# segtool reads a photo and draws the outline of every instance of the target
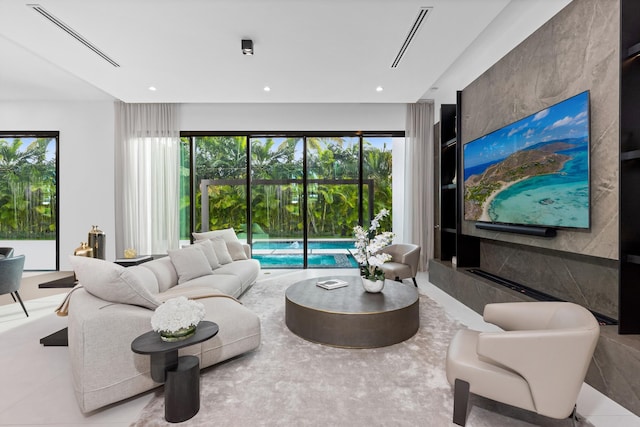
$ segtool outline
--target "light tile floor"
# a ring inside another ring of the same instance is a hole
[[[109,426],[128,426],[137,419],[140,412],[153,396],[152,391],[87,415],[82,414],[77,407],[70,380],[70,368],[66,347],[42,347],[38,339],[66,326],[66,318],[54,317],[49,323],[32,321],[50,314],[65,295],[55,295],[25,302],[31,317],[26,318],[18,303],[0,306],[0,329],[2,380],[0,390],[0,426],[72,426],[76,425]],[[578,402],[578,412],[596,427],[640,427],[640,418],[636,416],[585,384],[581,391]],[[421,290],[443,306],[451,316],[469,327],[484,330],[492,327],[483,322],[480,316],[430,283],[426,273],[421,273],[417,279]],[[338,274],[345,274],[348,270],[323,270],[299,271],[301,278]],[[272,277],[279,274],[291,273],[284,270],[264,270],[261,275]]]

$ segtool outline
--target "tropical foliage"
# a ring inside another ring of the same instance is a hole
[[[204,179],[211,185],[196,189],[195,210],[196,229],[200,230],[202,194],[204,188],[209,211],[208,229],[234,228],[241,233],[246,233],[247,144],[250,144],[251,172],[251,207],[254,239],[267,236],[271,238],[301,238],[303,231],[303,138],[270,137],[252,138],[228,136],[194,137],[195,182],[198,187]],[[359,163],[359,137],[309,138],[307,140],[307,195],[309,235],[316,238],[337,237],[350,238],[352,229],[358,223]],[[373,212],[391,205],[391,150],[371,137],[374,143],[365,138],[363,144],[363,174],[364,218],[369,218]]]
[[[48,152],[48,147],[53,138],[24,138],[4,137],[0,141],[0,239],[11,240],[25,240],[56,239],[56,205],[57,201],[55,153]]]

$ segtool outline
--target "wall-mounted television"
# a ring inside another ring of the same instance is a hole
[[[588,229],[590,224],[589,149],[589,92],[585,91],[468,143],[463,146],[464,194],[464,220],[492,223],[563,228]]]

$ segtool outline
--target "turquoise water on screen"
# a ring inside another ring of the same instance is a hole
[[[489,215],[492,221],[504,223],[531,224],[551,226],[589,228],[589,210],[588,151],[581,147],[576,149],[559,152],[574,157],[566,162],[562,170],[558,173],[533,177],[513,185],[498,194],[492,202],[489,208]]]

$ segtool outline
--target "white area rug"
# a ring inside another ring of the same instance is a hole
[[[402,343],[378,349],[342,349],[312,343],[299,338],[287,329],[284,318],[284,294],[287,287],[301,278],[294,273],[258,281],[241,299],[248,308],[259,314],[262,324],[262,345],[258,350],[202,371],[201,384],[201,410],[195,417],[180,425],[203,426],[451,426],[453,394],[445,375],[445,357],[448,344],[455,331],[463,326],[450,318],[441,307],[425,295],[420,296],[420,329],[414,337]],[[551,420],[473,396],[473,405],[467,424],[471,427],[488,426],[570,426],[570,420]],[[163,392],[161,386],[156,392],[156,396],[145,408],[134,426],[165,426]]]

